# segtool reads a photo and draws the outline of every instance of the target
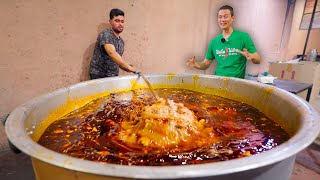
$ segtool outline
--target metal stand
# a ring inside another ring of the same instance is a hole
[[[318,0],[315,0],[315,1],[312,14],[309,26],[307,35],[306,40],[304,47],[303,53],[301,59],[299,60],[303,60],[305,55],[306,49],[308,42],[309,37],[311,28],[312,28],[313,21],[315,13],[315,12],[317,5]]]

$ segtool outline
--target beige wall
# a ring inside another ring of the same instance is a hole
[[[212,74],[214,70],[214,65],[207,71],[193,70],[186,67],[185,63],[187,59],[195,55],[197,59],[202,60],[205,56],[207,45],[213,37],[220,33],[217,23],[216,12],[221,5],[228,4],[234,6],[236,15],[235,28],[249,33],[254,41],[258,50],[262,56],[262,62],[259,66],[248,63],[248,72],[256,73],[268,70],[268,61],[274,61],[279,60],[281,53],[281,39],[287,1],[283,0],[189,0],[97,0],[93,1],[85,0],[31,0],[27,1],[17,0],[5,0],[0,2],[0,35],[1,43],[0,52],[1,56],[0,65],[0,116],[12,111],[14,107],[32,98],[51,91],[80,81],[87,80],[88,66],[91,57],[97,34],[107,27],[107,14],[111,8],[116,7],[124,10],[126,14],[126,26],[122,35],[126,43],[124,58],[146,74],[153,73],[201,73]],[[299,39],[287,35],[286,41],[291,45],[288,52],[295,54],[294,50],[302,47],[292,47],[292,42],[296,45],[298,40],[304,42],[303,35],[298,30],[285,30],[293,36],[299,35]],[[298,22],[301,18],[294,13],[293,20]],[[128,74],[121,71],[121,75]],[[297,1],[300,7],[301,2]]]
[[[305,0],[296,0],[296,3],[294,8],[294,12],[293,16],[291,20],[292,22],[290,30],[291,30],[289,38],[289,41],[283,52],[282,58],[283,56],[284,58],[285,59],[290,59],[294,58],[297,54],[302,54],[303,52],[304,47],[307,35],[308,30],[299,30],[300,24],[304,10]],[[310,49],[314,48],[318,49],[318,53],[320,50],[320,29],[311,29],[310,34],[306,50],[306,54]],[[318,4],[320,3],[318,0]]]

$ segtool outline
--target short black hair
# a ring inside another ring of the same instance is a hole
[[[110,20],[114,18],[115,17],[121,15],[119,16],[124,16],[124,12],[122,10],[115,8],[111,10],[109,15],[110,19]]]
[[[219,11],[222,10],[230,10],[231,14],[231,16],[234,16],[234,11],[232,7],[228,5],[225,5],[221,7],[220,6]]]

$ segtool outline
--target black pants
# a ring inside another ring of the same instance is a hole
[[[91,80],[96,79],[108,77],[113,77],[118,75],[110,76],[106,76],[94,74],[90,74],[90,78]]]
[[[90,74],[90,78],[91,80],[95,79],[104,78],[104,76],[94,74]]]

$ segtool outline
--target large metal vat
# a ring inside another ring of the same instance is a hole
[[[21,150],[32,157],[33,165],[37,179],[45,180],[72,179],[184,179],[231,179],[284,180],[290,178],[296,154],[312,143],[319,132],[320,127],[319,116],[311,106],[304,100],[288,92],[266,85],[255,82],[234,78],[225,78],[216,76],[200,75],[186,75],[152,75],[146,76],[155,87],[178,87],[215,94],[232,99],[244,102],[256,108],[281,125],[292,137],[286,142],[269,151],[254,156],[228,161],[196,165],[154,167],[146,166],[132,166],[105,164],[78,159],[54,152],[38,145],[35,141],[54,117],[59,117],[81,104],[90,100],[90,96],[101,93],[138,88],[145,85],[142,79],[137,80],[137,76],[115,77],[84,82],[61,89],[34,99],[16,108],[9,116],[6,125],[6,132],[10,141]]]

